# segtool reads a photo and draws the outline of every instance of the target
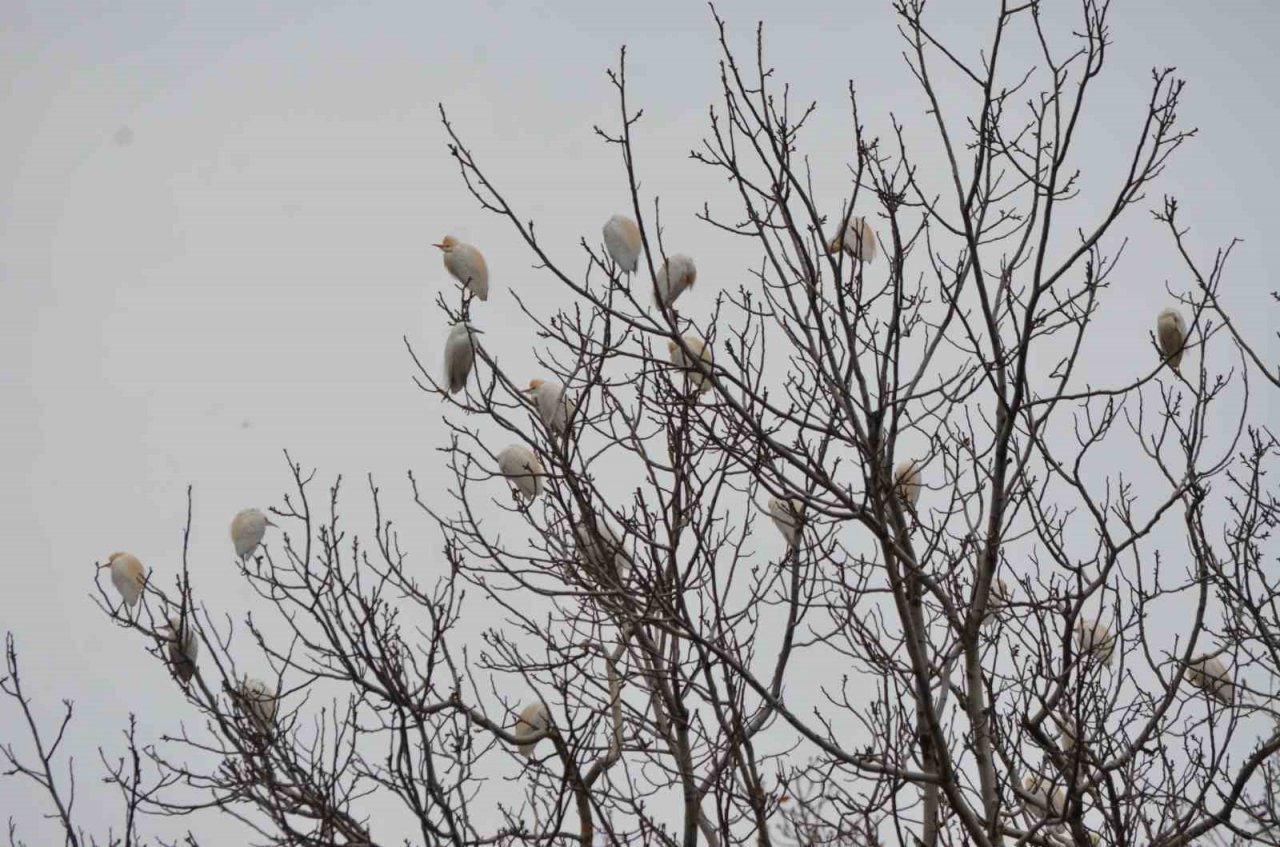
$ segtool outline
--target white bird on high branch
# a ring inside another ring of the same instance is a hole
[[[549,729],[551,725],[550,713],[544,704],[540,702],[536,702],[525,707],[519,714],[513,733],[519,742],[517,750],[527,759],[532,759],[537,744],[540,739],[529,740],[539,733]]]
[[[636,271],[642,247],[642,241],[640,231],[635,221],[624,215],[613,215],[603,227],[603,237],[606,248],[614,263],[625,273],[632,273]]]
[[[1212,656],[1190,661],[1187,668],[1186,678],[1189,683],[1205,692],[1223,705],[1232,706],[1236,700],[1236,686],[1227,667],[1218,657]]]
[[[199,641],[189,614],[185,622],[178,616],[170,615],[167,620],[166,646],[168,661],[174,673],[183,684],[189,682],[195,671],[199,650]]]
[[[278,709],[278,702],[273,688],[263,680],[255,678],[247,678],[240,684],[239,695],[248,713],[262,732],[269,734],[274,724]]]
[[[1156,335],[1160,350],[1165,360],[1175,372],[1179,372],[1187,337],[1187,327],[1181,312],[1173,308],[1167,308],[1159,313],[1156,323]]]
[[[670,309],[684,291],[693,287],[697,278],[697,271],[693,259],[683,254],[669,255],[656,273],[654,303]]]
[[[266,528],[277,526],[264,513],[254,507],[237,512],[231,523],[230,532],[237,557],[244,560],[251,556],[259,546],[265,534]]]
[[[906,502],[913,508],[917,506],[922,492],[921,467],[917,461],[908,459],[899,463],[894,475],[894,480],[897,487],[898,496]]]
[[[453,326],[446,340],[444,355],[444,378],[450,393],[455,394],[463,390],[473,367],[475,356],[475,337],[484,332],[466,323],[458,323]]]
[[[487,265],[481,252],[473,246],[461,242],[452,235],[447,235],[439,243],[432,245],[443,251],[443,260],[446,270],[467,290],[471,292],[482,301],[487,301],[489,289],[489,281]]]
[[[1050,781],[1040,776],[1028,775],[1024,781],[1024,786],[1030,797],[1026,805],[1040,817],[1062,817],[1065,807],[1065,791],[1061,787],[1053,788]]]
[[[878,248],[874,231],[863,216],[853,216],[849,220],[842,234],[835,236],[826,244],[827,254],[834,254],[842,250],[847,254],[863,262],[872,262],[876,257]]]
[[[107,557],[107,562],[99,567],[110,569],[112,583],[121,596],[125,605],[131,608],[137,604],[145,585],[146,577],[145,571],[140,561],[134,555],[124,552],[114,552]]]
[[[771,518],[786,541],[789,549],[795,549],[801,537],[804,519],[804,505],[802,501],[794,499],[786,501],[771,496],[768,502],[768,511]]]
[[[706,393],[714,387],[709,374],[705,375],[697,371],[697,366],[674,339],[668,341],[669,359],[675,367],[685,372],[684,377],[687,394]],[[700,359],[709,373],[713,365],[712,349],[710,345],[702,339],[692,334],[682,335],[683,343]]]
[[[578,555],[582,563],[597,574],[614,574],[619,582],[625,582],[631,570],[631,562],[623,547],[622,542],[603,517],[598,514],[595,518],[595,532],[592,532],[585,518],[581,519],[574,527],[574,533]]]
[[[1075,634],[1075,641],[1078,651],[1083,655],[1089,656],[1106,665],[1111,667],[1116,643],[1116,638],[1107,625],[1098,619],[1082,618],[1078,619]]]
[[[542,423],[555,433],[562,433],[566,431],[569,422],[576,414],[576,403],[567,397],[565,386],[561,383],[553,380],[532,379],[525,393],[530,394]]]
[[[540,495],[543,485],[544,467],[535,453],[523,444],[512,444],[501,451],[498,456],[499,470],[525,499],[532,501]]]

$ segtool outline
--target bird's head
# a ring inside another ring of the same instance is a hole
[[[544,379],[536,378],[531,380],[525,392],[532,393],[538,391],[545,383]]]
[[[448,253],[456,249],[459,243],[457,239],[451,235],[446,235],[442,240],[442,241],[433,245],[444,252]]]
[[[826,245],[826,251],[828,255],[833,255],[839,253],[842,247],[840,235],[837,235],[830,240]]]
[[[678,345],[674,339],[668,341],[668,348],[669,354],[674,355],[678,348]]]
[[[1032,775],[1028,775],[1024,779],[1023,783],[1025,788],[1029,791],[1034,791],[1038,786],[1039,782],[1038,778]]]
[[[696,267],[691,266],[689,269],[687,287],[691,289],[695,285],[697,278],[697,272]]]
[[[114,560],[122,556],[127,555],[123,552],[112,552],[106,559],[105,563],[99,566],[101,568],[108,568],[113,564]]]

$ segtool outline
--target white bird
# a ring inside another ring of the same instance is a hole
[[[1162,354],[1166,361],[1175,372],[1179,371],[1187,335],[1187,327],[1181,312],[1173,308],[1167,308],[1159,313],[1156,323],[1156,331],[1158,343]]]
[[[449,235],[443,238],[441,242],[433,245],[443,251],[443,261],[446,269],[464,288],[469,290],[482,301],[487,301],[489,286],[487,263],[479,250],[471,245],[463,243],[453,236]]]
[[[145,584],[145,571],[140,561],[133,555],[123,552],[114,552],[107,558],[107,562],[99,567],[110,568],[111,580],[127,607],[134,607],[138,602]]]
[[[1109,667],[1112,663],[1114,650],[1116,645],[1116,639],[1107,625],[1100,620],[1081,618],[1077,621],[1075,636],[1076,645],[1081,654],[1088,654]]]
[[[698,372],[692,361],[674,340],[669,340],[668,345],[670,361],[675,367],[685,371],[686,393],[706,393],[714,387],[709,376]],[[691,352],[698,356],[707,370],[710,371],[713,361],[711,346],[695,335],[685,334],[682,339]]]
[[[1236,700],[1236,687],[1226,666],[1215,656],[1192,661],[1187,668],[1186,679],[1192,685],[1204,691],[1224,705],[1231,706]]]
[[[267,682],[254,678],[245,678],[240,687],[239,694],[250,715],[263,732],[269,732],[274,723],[278,707],[278,703],[273,689]]]
[[[241,511],[235,515],[230,527],[230,533],[237,556],[243,560],[249,557],[255,552],[262,540],[268,526],[276,526],[264,513],[255,508],[249,508]]]
[[[631,563],[617,535],[602,516],[597,515],[595,519],[596,532],[592,532],[584,519],[575,524],[574,533],[578,554],[583,563],[598,572],[607,573],[612,571],[620,582],[625,582],[631,568]]]
[[[1057,743],[1063,753],[1069,757],[1073,752],[1077,744],[1079,736],[1078,728],[1074,719],[1066,715],[1052,714],[1052,720],[1057,729]]]
[[[484,332],[466,323],[458,323],[453,326],[446,340],[444,355],[444,377],[450,393],[456,394],[463,389],[472,369],[475,356],[474,337]]]
[[[498,456],[499,471],[507,478],[526,499],[533,500],[540,495],[543,484],[544,467],[532,450],[522,444],[512,444],[501,451]]]
[[[768,503],[768,511],[773,521],[785,539],[790,549],[795,549],[801,537],[804,518],[804,504],[799,500],[794,499],[786,501],[771,497]]]
[[[624,215],[613,215],[603,227],[604,242],[608,252],[615,264],[624,272],[631,273],[637,269],[642,243],[640,231],[635,221]]]
[[[1050,781],[1038,776],[1027,776],[1024,781],[1024,786],[1030,797],[1026,804],[1041,817],[1047,817],[1051,814],[1055,817],[1062,817],[1065,807],[1065,791],[1060,787],[1053,790]]]
[[[697,277],[696,265],[689,256],[682,254],[673,254],[667,258],[656,274],[655,304],[670,308],[685,290],[693,287]]]
[[[898,495],[914,508],[918,503],[922,491],[921,470],[916,460],[905,460],[900,463],[895,471],[894,478],[898,491]]]
[[[175,674],[184,683],[189,682],[194,673],[199,652],[199,641],[189,616],[185,624],[180,618],[171,615],[167,619],[167,652],[169,663]]]
[[[991,583],[987,604],[987,613],[998,613],[1007,607],[1013,600],[1012,590],[1008,583],[997,575]]]
[[[861,216],[855,216],[850,218],[842,235],[838,235],[832,238],[827,245],[827,254],[833,254],[843,250],[849,255],[864,262],[872,262],[876,257],[878,248],[874,231],[868,222]]]
[[[537,702],[525,707],[519,714],[514,730],[515,737],[522,742],[518,746],[519,753],[528,759],[532,759],[539,738],[529,742],[525,740],[551,727],[550,713],[544,704]]]
[[[564,385],[556,381],[533,379],[525,391],[532,396],[540,418],[546,427],[557,433],[563,433],[576,411],[576,403],[567,397]]]

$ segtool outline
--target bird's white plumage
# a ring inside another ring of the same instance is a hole
[[[827,246],[828,253],[835,253],[842,250],[849,255],[864,262],[871,262],[876,258],[878,249],[874,230],[863,216],[853,216],[849,220],[843,232],[839,236],[833,237]]]
[[[573,528],[579,557],[585,565],[602,573],[614,572],[620,582],[625,582],[631,568],[631,562],[624,549],[623,544],[604,518],[598,514],[595,519],[596,532],[591,531],[585,519],[579,521]]]
[[[921,469],[917,461],[908,459],[901,461],[895,471],[894,477],[899,496],[913,507],[917,506],[922,492]]]
[[[1200,659],[1192,662],[1187,667],[1186,679],[1192,685],[1204,691],[1222,704],[1230,706],[1236,701],[1236,688],[1229,671],[1223,662],[1217,656]]]
[[[692,358],[673,340],[668,343],[670,361],[677,368],[685,371],[686,393],[704,393],[713,389],[713,383],[709,376],[698,372]],[[695,356],[701,360],[705,368],[709,371],[713,365],[712,347],[702,339],[692,334],[687,334],[681,337],[684,343]]]
[[[121,596],[126,606],[130,608],[137,605],[145,584],[145,571],[140,561],[134,556],[128,553],[118,552],[112,554],[108,559],[112,583]]]
[[[540,701],[525,707],[519,714],[513,733],[518,740],[528,739],[538,733],[550,728],[551,724],[549,711]],[[519,743],[518,748],[519,753],[527,758],[532,758],[537,742],[535,740],[527,743]]]
[[[541,493],[543,482],[544,468],[537,456],[527,446],[520,444],[512,444],[501,451],[498,456],[499,470],[518,490],[528,500],[536,499]]]
[[[453,326],[446,340],[444,355],[444,378],[450,393],[456,394],[464,388],[473,367],[475,355],[474,342],[477,331],[468,324],[458,323]]]
[[[682,293],[696,283],[697,271],[692,258],[683,254],[674,254],[669,256],[658,270],[656,276],[655,303],[668,307],[672,306]]]
[[[1089,655],[1108,666],[1112,664],[1116,641],[1115,637],[1107,625],[1100,620],[1082,617],[1077,622],[1075,637],[1076,646],[1080,653]]]
[[[576,403],[568,397],[564,385],[554,380],[533,380],[527,390],[532,396],[540,418],[546,427],[557,433],[563,433],[576,412]]]
[[[772,520],[785,539],[789,548],[795,548],[801,537],[804,515],[804,504],[798,500],[785,501],[778,498],[771,497],[768,502],[768,511]]]
[[[631,273],[636,270],[642,246],[640,231],[636,223],[629,217],[622,215],[615,215],[608,220],[603,229],[604,242],[608,252],[615,264],[624,272]]]
[[[446,269],[456,280],[475,295],[480,301],[487,301],[489,289],[489,276],[486,262],[481,252],[472,245],[463,243],[452,236],[448,236],[437,245],[444,253],[443,260]]]
[[[1061,817],[1065,808],[1065,791],[1061,787],[1053,788],[1050,781],[1038,776],[1028,776],[1023,783],[1030,798],[1027,804],[1034,812],[1042,817],[1047,817],[1051,812],[1054,817]]]
[[[1175,371],[1179,370],[1184,350],[1187,333],[1186,323],[1180,311],[1173,308],[1166,308],[1158,314],[1156,325],[1157,340],[1162,354],[1168,363]]]
[[[236,554],[239,558],[244,559],[252,555],[256,550],[264,537],[269,521],[265,514],[256,508],[250,508],[238,512],[231,523],[230,532]]]
[[[170,665],[181,681],[188,682],[194,673],[199,652],[199,641],[189,614],[185,623],[177,616],[170,615],[167,620],[168,637],[167,644],[167,654]]]
[[[240,694],[252,717],[264,731],[268,731],[274,723],[278,708],[278,704],[274,688],[261,679],[251,678],[245,678],[240,687]]]
[[[1052,720],[1057,729],[1057,743],[1064,754],[1070,756],[1078,743],[1079,733],[1076,723],[1071,716],[1054,714]]]

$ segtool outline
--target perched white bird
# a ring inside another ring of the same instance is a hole
[[[175,674],[183,683],[189,682],[194,673],[199,651],[199,641],[189,615],[185,623],[178,617],[170,615],[167,619],[167,654],[169,663]]]
[[[1235,685],[1227,668],[1221,660],[1215,656],[1192,661],[1187,668],[1186,679],[1192,685],[1204,691],[1221,703],[1228,706],[1232,705],[1236,699]]]
[[[596,532],[592,532],[584,519],[575,524],[574,532],[578,555],[584,564],[600,572],[614,572],[620,582],[625,582],[631,568],[631,563],[617,535],[602,516],[597,515],[595,519]]]
[[[274,690],[267,682],[254,678],[245,678],[240,687],[239,694],[250,715],[263,732],[269,732],[274,723],[277,712],[278,704]]]
[[[138,602],[145,584],[145,572],[141,563],[135,556],[124,552],[114,552],[107,558],[107,562],[99,567],[110,568],[111,580],[127,607],[134,607]]]
[[[1116,643],[1116,639],[1107,625],[1100,620],[1081,618],[1077,622],[1075,637],[1076,646],[1080,653],[1090,655],[1107,666],[1111,666]]]
[[[264,513],[254,507],[240,511],[233,519],[230,529],[230,533],[237,556],[242,560],[247,558],[255,552],[262,540],[268,526],[276,526]]]
[[[874,231],[863,216],[855,216],[850,218],[842,235],[838,235],[832,238],[827,245],[827,254],[833,254],[842,250],[851,256],[865,262],[872,262],[876,257],[878,248]]]
[[[543,484],[544,467],[532,450],[522,444],[512,444],[501,451],[498,456],[499,471],[507,478],[526,499],[533,500],[540,495]]]
[[[484,332],[466,323],[458,323],[453,326],[446,340],[444,355],[444,377],[450,392],[456,394],[463,389],[472,369],[475,356],[474,337]]]
[[[545,426],[557,433],[563,433],[576,411],[576,403],[567,397],[565,386],[557,381],[533,379],[526,390],[532,397],[540,417]]]
[[[545,730],[550,729],[551,725],[550,713],[540,701],[521,709],[513,733],[517,739],[523,741],[518,746],[519,753],[530,760],[533,756],[539,738],[530,742],[524,741]]]
[[[1065,755],[1070,756],[1073,752],[1078,742],[1079,735],[1078,728],[1074,719],[1067,715],[1052,714],[1052,720],[1057,728],[1057,744]]]
[[[1024,786],[1031,798],[1027,801],[1027,806],[1041,817],[1047,817],[1051,814],[1055,817],[1061,817],[1065,809],[1065,791],[1061,787],[1053,789],[1050,781],[1038,776],[1027,776],[1024,781]]]
[[[446,269],[464,288],[469,290],[482,301],[487,301],[489,285],[487,264],[481,252],[473,246],[461,242],[453,236],[448,235],[440,242],[434,245],[444,253],[443,260]]]
[[[673,254],[667,258],[656,274],[655,304],[667,307],[671,307],[684,291],[695,284],[697,276],[696,266],[689,256],[681,254]]]
[[[623,271],[627,273],[635,272],[642,247],[640,230],[635,221],[624,215],[613,215],[603,227],[604,242],[608,252],[615,264]]]
[[[921,471],[919,464],[914,460],[905,460],[900,462],[894,474],[895,484],[897,485],[898,495],[914,508],[918,503],[922,492]]]
[[[677,368],[685,371],[686,393],[705,393],[714,388],[710,377],[696,371],[696,366],[675,341],[671,339],[668,344],[670,362]],[[700,358],[709,372],[713,363],[711,346],[693,334],[687,334],[681,337],[689,350]]]
[[[1185,321],[1181,313],[1173,308],[1167,308],[1159,313],[1156,323],[1156,333],[1158,342],[1162,355],[1173,370],[1179,371],[1187,335],[1187,329]]]
[[[1013,600],[1012,590],[1008,583],[997,575],[991,582],[987,603],[987,613],[998,613],[1007,607]]]
[[[768,511],[772,520],[784,537],[790,549],[795,549],[801,537],[804,518],[804,504],[799,500],[785,501],[771,497],[768,503]]]

